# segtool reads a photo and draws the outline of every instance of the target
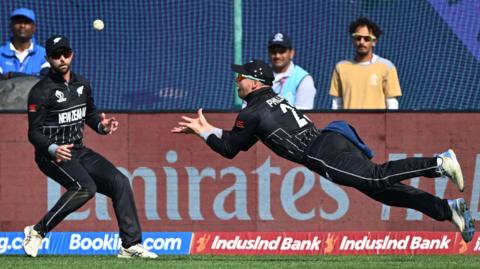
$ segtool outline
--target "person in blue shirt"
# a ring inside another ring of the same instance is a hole
[[[35,14],[32,10],[25,8],[18,8],[11,13],[10,20],[10,28],[12,35],[10,40],[2,47],[0,47],[0,73],[5,80],[13,77],[29,75],[37,76],[42,72],[48,71],[49,65],[45,58],[46,53],[43,47],[37,44],[33,36],[36,29],[35,23],[36,21]]]
[[[314,101],[316,90],[312,76],[305,70],[299,66],[294,64],[292,60],[295,54],[291,39],[284,33],[279,32],[270,37],[268,43],[268,52],[272,68],[274,72],[275,79],[272,88],[277,94],[283,97],[292,105],[298,109],[306,110],[310,110],[314,108]]]

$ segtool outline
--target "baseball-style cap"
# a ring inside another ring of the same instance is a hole
[[[64,50],[72,50],[69,44],[69,43],[68,39],[64,36],[60,35],[55,35],[53,36],[52,36],[47,39],[45,47],[47,55],[51,55],[56,51],[63,49]]]
[[[271,36],[269,40],[268,45],[269,48],[273,46],[279,46],[287,48],[292,48],[292,44],[291,40],[286,34],[282,33],[279,32]]]
[[[27,18],[33,22],[35,22],[35,14],[33,10],[25,8],[18,8],[13,11],[10,17],[10,19],[11,19],[16,16],[22,16]]]
[[[243,75],[249,79],[256,80],[260,81],[266,84],[272,85],[274,79],[274,75],[272,70],[270,66],[261,60],[256,60],[256,59],[242,65],[237,65],[233,64],[231,67],[234,72],[238,73]]]

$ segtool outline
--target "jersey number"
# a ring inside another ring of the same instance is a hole
[[[304,118],[300,118],[296,110],[292,107],[286,104],[281,103],[280,106],[281,109],[284,114],[288,112],[288,111],[292,112],[293,115],[296,121],[300,128],[308,124],[308,119],[305,115]]]

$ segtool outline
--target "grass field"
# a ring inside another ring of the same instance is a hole
[[[455,269],[466,268],[480,268],[480,256],[161,256],[155,260],[125,260],[110,256],[40,256],[36,258],[31,258],[23,256],[0,256],[0,268],[20,268],[51,269],[58,268],[67,269],[86,268],[90,269],[103,268],[127,268],[132,269],[155,268],[173,269],[177,268],[200,269],[226,268],[230,269],[239,268],[243,269],[256,268],[270,268],[274,269],[289,268],[317,268],[328,269],[339,268],[371,269],[384,268],[388,269],[399,268],[430,268],[434,269],[443,268]]]

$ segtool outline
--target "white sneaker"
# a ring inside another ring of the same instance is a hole
[[[452,212],[452,221],[460,232],[464,241],[468,243],[472,240],[475,232],[474,221],[471,215],[467,205],[463,198],[449,200],[447,201]]]
[[[158,255],[144,248],[144,246],[140,244],[135,244],[137,245],[130,246],[129,248],[125,248],[122,246],[120,247],[119,254],[116,256],[119,258],[133,258],[137,257],[142,258],[156,258],[159,256]]]
[[[38,232],[33,229],[33,226],[28,226],[24,228],[24,234],[25,236],[23,242],[23,247],[25,252],[28,256],[35,257],[37,256],[43,238]]]
[[[459,163],[453,150],[451,148],[445,152],[438,155],[442,160],[442,163],[439,167],[439,172],[443,175],[449,177],[452,182],[457,186],[460,192],[464,192],[464,183],[462,171]]]

